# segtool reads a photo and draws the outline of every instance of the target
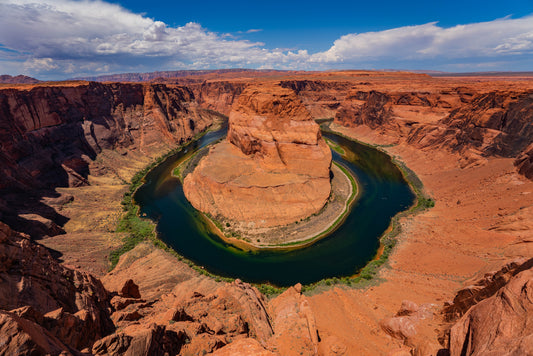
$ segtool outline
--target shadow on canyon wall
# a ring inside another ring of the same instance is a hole
[[[107,149],[136,148],[148,153],[161,151],[161,145],[173,147],[206,128],[211,122],[210,114],[197,108],[192,91],[183,87],[158,84],[87,83],[74,85],[35,87],[29,90],[5,89],[0,92],[0,219],[16,230],[29,234],[33,239],[65,233],[61,227],[69,220],[50,206],[69,202],[73,198],[57,193],[56,187],[75,187],[89,185],[88,176],[113,167],[100,167],[94,162],[98,154]]]

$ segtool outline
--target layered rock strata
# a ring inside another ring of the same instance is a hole
[[[227,140],[211,148],[207,156],[202,159],[194,171],[184,179],[184,193],[194,207],[213,216],[246,223],[253,228],[279,226],[294,222],[307,217],[319,211],[326,203],[331,192],[330,179],[331,151],[321,136],[319,128],[293,91],[276,86],[268,85],[246,89],[234,105],[229,120],[229,128]]]
[[[473,304],[453,326],[450,331],[449,346],[451,356],[468,355],[533,355],[533,325],[532,321],[533,307],[533,301],[531,296],[533,292],[533,259],[508,264],[499,271],[488,275],[473,286],[459,292],[456,297],[453,305],[447,308],[446,312],[455,305],[460,309]]]
[[[335,114],[335,122],[346,127],[366,126],[381,133],[397,137],[398,142],[405,140],[409,144],[419,148],[445,148],[459,153],[462,158],[462,167],[481,163],[488,157],[492,156],[514,158],[519,172],[529,178],[533,177],[532,150],[533,134],[531,122],[533,115],[533,95],[531,90],[517,91],[496,91],[480,92],[462,87],[434,91],[403,91],[353,90],[349,92]]]
[[[193,93],[187,88],[157,84],[82,83],[29,87],[25,89],[0,89],[0,219],[14,227],[35,237],[39,235],[54,235],[55,228],[48,227],[41,220],[50,220],[62,225],[65,221],[57,213],[41,202],[42,196],[58,196],[49,190],[57,188],[89,185],[88,175],[99,176],[108,174],[118,167],[101,165],[96,158],[104,151],[114,150],[125,156],[135,151],[147,156],[158,156],[197,134],[211,124],[214,115],[197,107]],[[29,213],[37,214],[43,218],[29,217]],[[25,216],[19,216],[20,212],[24,212]]]

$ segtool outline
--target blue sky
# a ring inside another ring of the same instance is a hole
[[[0,74],[26,74],[42,79],[61,79],[79,76],[127,72],[143,72],[161,70],[234,68],[267,68],[312,70],[335,69],[418,69],[452,71],[483,71],[502,70],[533,71],[533,0],[485,1],[367,1],[363,2],[345,1],[163,1],[115,0],[111,1],[77,0],[0,0]]]
[[[132,0],[112,1],[138,13],[144,13],[148,16],[174,26],[182,25],[188,22],[197,22],[209,30],[222,33],[244,31],[251,29],[261,29],[262,31],[246,37],[252,40],[265,42],[268,47],[300,47],[315,51],[327,50],[335,40],[344,34],[383,30],[410,25],[418,25],[438,21],[439,25],[448,27],[463,24],[490,21],[508,16],[522,17],[533,13],[533,0],[488,1],[473,0],[425,1],[318,1],[314,0],[304,1],[271,0],[267,1],[152,1],[148,7],[146,1]]]

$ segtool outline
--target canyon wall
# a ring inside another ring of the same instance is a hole
[[[530,178],[533,176],[532,166],[533,120],[533,91],[499,91],[477,92],[461,87],[431,92],[385,92],[373,90],[369,91],[354,90],[350,92],[340,106],[335,116],[334,122],[347,127],[366,126],[376,131],[396,138],[398,142],[402,141],[419,148],[442,148],[456,152],[463,157],[463,165],[478,164],[487,156],[514,158],[519,172]]]
[[[215,82],[206,82],[195,84],[190,84],[186,85],[193,91],[197,102],[201,107],[219,112],[227,116],[230,113],[232,105],[248,84],[244,82],[219,81]]]
[[[492,92],[475,94],[470,101],[451,111],[449,115],[435,124],[424,127],[418,127],[411,132],[408,139],[408,143],[413,143],[421,147],[428,145],[438,146],[439,145],[446,146],[454,150],[471,149],[477,150],[484,156],[518,157],[533,140],[533,91],[525,92]],[[433,136],[429,134],[438,127],[446,127],[438,134]]]
[[[59,186],[80,186],[89,184],[87,179],[89,174],[98,175],[97,169],[91,170],[98,155],[104,150],[121,150],[124,155],[136,151],[149,156],[160,155],[204,130],[212,122],[213,114],[199,108],[195,102],[193,93],[187,88],[157,84],[110,84],[89,83],[60,86],[37,86],[27,90],[13,89],[0,89],[0,219],[23,230],[26,221],[18,216],[19,212],[28,210],[28,205],[39,205],[41,210],[48,210],[46,218],[56,219],[55,213],[39,202],[43,190],[49,190]],[[23,200],[21,196],[27,197],[25,206],[20,206]],[[117,167],[102,167],[109,170]]]
[[[332,81],[310,80],[284,80],[279,83],[282,87],[291,89],[295,91],[311,114],[314,119],[325,119],[334,117],[340,104],[345,98],[349,90],[354,84],[348,81]]]

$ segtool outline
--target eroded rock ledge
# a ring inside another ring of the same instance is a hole
[[[184,179],[184,191],[187,198],[195,208],[212,216],[246,224],[251,228],[259,228],[285,225],[305,218],[321,210],[328,200],[331,190],[330,177],[331,151],[321,136],[319,127],[293,91],[272,85],[265,85],[245,89],[230,112],[228,139],[212,147],[206,157],[202,158],[195,170]]]

